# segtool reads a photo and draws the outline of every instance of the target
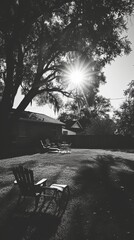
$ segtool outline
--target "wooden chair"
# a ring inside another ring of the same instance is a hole
[[[45,145],[41,139],[40,141],[40,151],[41,153],[45,153],[49,151],[49,146]]]
[[[49,145],[51,144],[47,145],[47,143],[45,146],[42,140],[40,140],[41,148],[41,153],[47,153],[45,152],[52,153],[57,153],[61,150],[55,145],[53,144]]]
[[[19,166],[12,168],[13,173],[15,177],[14,185],[15,184],[17,184],[19,187],[20,192],[19,199],[20,201],[21,197],[34,197],[35,199],[35,208],[39,207],[38,206],[39,199],[43,190],[43,186],[44,188],[46,185],[47,180],[48,179],[44,178],[35,184],[34,181],[33,171],[29,169],[25,168],[22,166]]]

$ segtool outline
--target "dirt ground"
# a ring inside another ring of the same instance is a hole
[[[31,155],[0,160],[0,240],[7,240],[66,240],[134,240],[134,153],[130,153],[123,151],[119,151],[92,149],[72,149],[71,154],[49,153]],[[58,216],[55,211],[55,205],[53,202],[47,209],[42,196],[39,203],[39,208],[34,212],[34,207],[33,200],[29,199],[18,204],[17,202],[19,191],[18,187],[13,184],[14,179],[11,168],[19,164],[21,164],[33,170],[35,181],[45,178],[48,179],[47,184],[57,183],[68,184],[70,189],[70,198],[67,204]]]

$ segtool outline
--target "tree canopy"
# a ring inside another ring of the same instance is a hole
[[[107,117],[106,118],[102,118],[102,119],[98,117],[94,118],[91,119],[91,124],[85,128],[87,129],[84,130],[84,134],[89,135],[114,135],[116,129],[115,124],[113,120]]]
[[[124,91],[124,96],[125,94],[126,98],[122,105],[120,106],[119,110],[115,111],[115,118],[117,127],[116,132],[117,134],[134,136],[134,94],[133,96],[134,90],[134,80],[133,80],[128,84],[128,88]]]
[[[68,94],[66,83],[63,77],[63,71],[69,64],[74,62],[78,56],[89,64],[96,80],[97,81],[104,80],[102,69],[106,64],[112,60],[118,55],[130,52],[130,43],[126,37],[122,37],[121,32],[126,29],[126,16],[130,15],[133,11],[134,4],[134,0],[124,1],[117,1],[111,0],[107,1],[101,0],[81,0],[75,1],[66,0],[62,1],[56,0],[51,0],[47,1],[41,0],[37,1],[33,0],[21,0],[11,1],[5,0],[0,2],[0,47],[1,77],[4,82],[4,90],[2,95],[1,110],[9,112],[12,108],[17,91],[21,87],[24,98],[17,108],[18,112],[23,111],[35,96],[42,96],[44,102],[51,101],[57,103],[57,93],[61,93],[67,96]],[[71,52],[71,59],[68,60],[68,56]]]
[[[82,126],[84,130],[84,134],[95,131],[93,126],[97,126],[94,124],[97,123],[99,127],[99,123],[102,127],[103,125],[103,133],[104,131],[104,127],[108,122],[108,126],[112,121],[110,118],[109,114],[112,107],[111,108],[110,100],[105,98],[100,95],[98,95],[96,94],[92,103],[92,105],[87,105],[89,104],[84,101],[84,98],[80,103],[78,98],[71,102],[67,102],[60,112],[59,119],[61,121],[67,124],[65,125],[68,126],[69,126],[71,122],[75,120],[76,121],[78,120]],[[80,99],[81,101],[81,96]],[[92,131],[91,129],[92,127]]]
[[[12,122],[10,117],[10,113],[13,106],[16,95],[20,88],[24,97],[14,112],[14,117],[18,118],[21,112],[25,110],[29,103],[36,99],[41,104],[49,101],[58,107],[59,99],[60,95],[70,96],[73,91],[69,91],[67,82],[65,76],[66,70],[71,66],[75,66],[75,62],[78,61],[86,66],[90,74],[87,76],[85,88],[83,90],[83,95],[87,101],[91,103],[95,95],[100,83],[105,81],[103,69],[106,63],[110,63],[116,56],[131,52],[129,39],[121,34],[126,30],[127,22],[127,17],[132,14],[134,7],[134,0],[111,0],[107,1],[103,0],[49,0],[10,0],[2,0],[0,3],[0,77],[1,81],[0,88],[0,143],[1,149],[7,149],[7,141],[10,141],[10,131],[12,127]]]

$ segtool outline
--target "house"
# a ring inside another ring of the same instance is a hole
[[[63,126],[62,133],[64,135],[74,135],[79,134],[82,130],[83,129],[79,121],[74,121],[70,120],[66,125],[67,126]]]
[[[26,149],[33,148],[37,150],[34,151],[38,151],[37,149],[39,149],[40,145],[40,140],[46,141],[44,140],[49,139],[50,142],[54,142],[56,143],[60,141],[62,136],[62,127],[65,124],[56,119],[50,117],[44,114],[26,111],[22,112],[18,119],[13,117],[14,110],[14,108],[11,114],[12,128],[11,132],[12,146],[14,148],[20,149],[24,149],[24,152]]]
[[[82,127],[79,121],[72,121],[71,130],[76,132],[77,133],[81,132],[82,131]]]
[[[69,130],[63,127],[62,130],[62,134],[65,135],[76,135],[76,132]]]

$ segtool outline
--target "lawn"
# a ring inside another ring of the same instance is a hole
[[[0,240],[7,240],[54,240],[133,240],[134,238],[134,153],[129,153],[121,151],[115,151],[87,149],[72,149],[71,154],[51,154],[47,153],[24,156],[0,160]],[[53,205],[46,211],[44,205],[40,211],[33,212],[33,203],[31,199],[17,205],[18,193],[18,188],[13,183],[14,179],[11,168],[21,163],[34,171],[34,175],[36,182],[42,178],[48,178],[48,186],[52,183],[64,183],[69,185],[70,189],[70,198],[63,215],[59,216],[54,214],[54,210],[55,206]]]

